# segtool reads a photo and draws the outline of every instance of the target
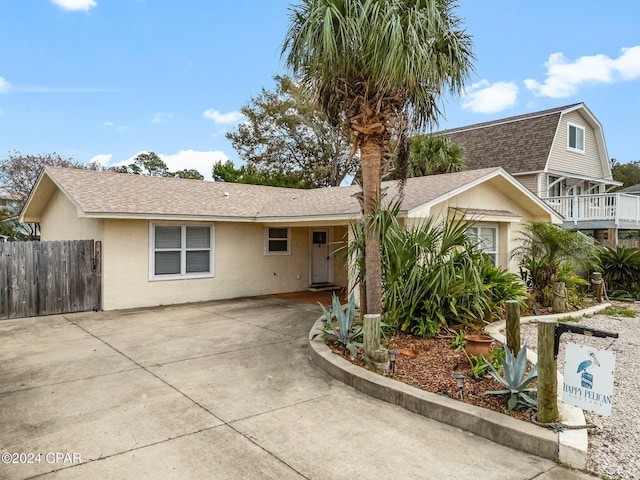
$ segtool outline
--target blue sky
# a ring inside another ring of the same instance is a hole
[[[287,73],[279,55],[287,25],[289,0],[223,2],[216,0],[0,0],[0,160],[15,150],[25,154],[58,153],[86,163],[95,158],[108,165],[127,163],[141,150],[159,153],[171,169],[196,168],[209,178],[213,162],[230,158],[239,166],[241,161],[224,134],[243,120],[238,110],[263,88],[273,87],[273,75]],[[473,38],[476,72],[463,97],[445,99],[446,118],[441,119],[439,128],[451,128],[584,101],[604,127],[609,156],[624,162],[640,159],[636,140],[640,132],[640,2],[629,0],[606,2],[591,0],[543,0],[525,2],[512,0],[462,0],[457,11]]]

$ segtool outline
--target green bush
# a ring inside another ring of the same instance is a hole
[[[384,307],[388,323],[402,330],[408,330],[418,336],[435,336],[446,324],[478,324],[489,306],[488,296],[489,288],[483,284],[482,267],[486,261],[476,250],[467,232],[471,222],[448,222],[437,223],[431,219],[405,228],[396,219],[385,229],[382,243]]]
[[[579,232],[571,232],[546,222],[537,222],[525,225],[520,240],[520,245],[513,251],[513,256],[519,260],[521,277],[528,287],[533,298],[545,306],[550,306],[552,297],[550,287],[555,282],[563,280],[566,284],[569,296],[577,296],[579,292],[577,287],[581,283],[575,271],[581,267],[588,269],[597,259],[597,248],[594,243],[593,239]]]
[[[599,255],[599,262],[602,268],[603,276],[606,284],[607,290],[611,296],[640,298],[640,251],[636,248],[621,246],[615,248],[605,247],[600,250]]]

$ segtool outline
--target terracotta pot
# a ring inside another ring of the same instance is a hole
[[[494,340],[491,336],[483,335],[465,335],[466,342],[465,351],[470,355],[477,355],[475,356],[484,355],[486,358],[492,350],[492,344]]]
[[[418,350],[410,349],[398,349],[399,354],[405,355],[406,356],[410,358],[415,358],[418,354],[419,353]]]

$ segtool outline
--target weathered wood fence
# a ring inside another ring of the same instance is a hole
[[[5,319],[101,309],[101,242],[92,240],[78,241],[14,242],[0,242],[0,319]]]

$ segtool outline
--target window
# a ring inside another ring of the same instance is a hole
[[[150,279],[165,279],[199,277],[210,277],[214,275],[213,262],[213,226],[187,225],[170,225],[152,224],[150,231]]]
[[[577,152],[584,153],[585,149],[584,144],[585,128],[569,123],[568,126],[568,150]]]
[[[468,232],[477,243],[479,249],[484,253],[491,258],[493,265],[496,265],[498,251],[497,247],[498,229],[494,226],[477,226],[469,228]]]
[[[286,255],[290,254],[290,230],[287,228],[267,228],[266,233],[266,243],[265,254],[270,255]]]
[[[548,197],[561,197],[561,182],[559,177],[549,176],[548,179]]]

